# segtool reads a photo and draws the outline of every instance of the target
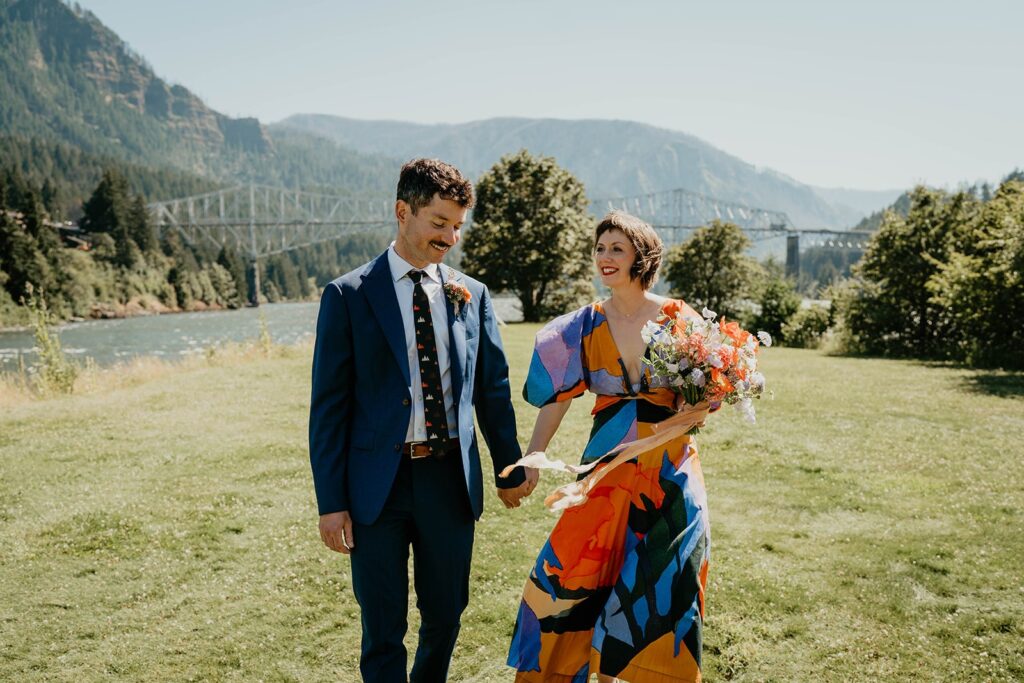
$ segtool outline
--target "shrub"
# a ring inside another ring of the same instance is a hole
[[[830,309],[820,306],[799,309],[790,319],[782,325],[782,334],[787,346],[802,348],[818,348],[825,332],[829,329],[831,322]]]

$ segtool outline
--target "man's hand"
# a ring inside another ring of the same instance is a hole
[[[507,509],[515,508],[520,506],[522,497],[524,497],[526,488],[528,485],[526,481],[518,487],[510,489],[497,488],[497,495]]]
[[[519,507],[523,498],[529,496],[533,491],[536,486],[539,479],[539,470],[535,468],[525,468],[526,479],[520,486],[510,489],[497,489],[497,494],[499,498],[508,509]]]
[[[319,529],[322,540],[332,550],[348,555],[355,548],[352,519],[348,511],[342,511],[321,515],[319,521]]]

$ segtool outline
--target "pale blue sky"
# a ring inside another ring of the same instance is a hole
[[[630,119],[691,133],[750,163],[773,168],[808,184],[866,189],[902,188],[917,182],[950,186],[962,181],[997,180],[1024,161],[1024,50],[1021,46],[1024,4],[1019,0],[845,2],[780,0],[676,2],[527,1],[498,3],[451,0],[444,3],[301,0],[79,0],[150,62],[160,77],[186,86],[223,113],[273,122],[293,113],[322,113],[361,118],[437,122],[461,122],[499,116]]]

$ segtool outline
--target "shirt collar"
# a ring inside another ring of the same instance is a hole
[[[393,241],[388,248],[388,258],[391,274],[394,282],[396,283],[408,274],[410,270],[417,269],[396,253],[395,244]],[[420,269],[431,279],[440,284],[440,276],[438,264],[431,263],[425,267]]]

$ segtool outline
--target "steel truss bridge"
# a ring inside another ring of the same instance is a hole
[[[249,184],[182,198],[147,204],[158,232],[176,230],[189,245],[229,246],[247,257],[256,285],[254,292],[260,292],[258,261],[270,256],[360,233],[394,230],[394,197],[336,195]],[[750,207],[740,203],[724,201],[682,189],[640,195],[597,200],[591,203],[591,209],[596,215],[618,208],[651,223],[669,246],[680,243],[699,227],[717,219],[735,223],[755,242],[786,237],[786,273],[798,274],[800,245],[856,249],[865,247],[870,233],[821,229],[797,229],[784,212]]]
[[[716,219],[733,223],[739,226],[755,243],[780,238],[786,238],[786,274],[796,276],[799,272],[799,256],[802,248],[819,247],[834,249],[865,249],[871,232],[837,230],[824,228],[796,228],[785,212],[754,208],[741,203],[724,201],[683,189],[677,189],[647,194],[596,200],[591,204],[591,210],[598,215],[613,210],[621,210],[643,219],[654,227],[668,247],[683,242],[697,229]]]
[[[389,229],[394,226],[394,199],[325,194],[249,184],[183,198],[151,203],[147,205],[158,231],[176,230],[188,244],[197,246],[206,243],[217,248],[228,245],[246,256],[256,285],[253,292],[260,292],[258,261],[270,256],[337,239],[348,235]]]

